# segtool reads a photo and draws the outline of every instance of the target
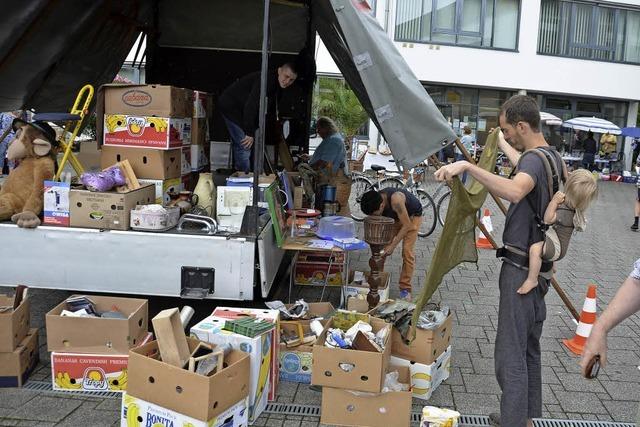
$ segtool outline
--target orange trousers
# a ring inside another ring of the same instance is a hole
[[[402,244],[402,256],[403,260],[399,282],[399,289],[401,290],[405,289],[411,292],[411,283],[415,267],[415,246],[418,236],[418,231],[422,222],[422,216],[415,216],[410,218],[414,226],[415,230],[408,232],[403,239]],[[396,221],[394,234],[397,234],[401,228],[401,223]]]

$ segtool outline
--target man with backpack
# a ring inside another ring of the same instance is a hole
[[[495,195],[511,202],[506,218],[503,239],[505,246],[497,254],[503,262],[499,278],[500,296],[498,326],[495,345],[495,365],[497,379],[502,391],[499,415],[493,414],[489,417],[494,425],[517,427],[532,426],[532,418],[542,417],[542,393],[540,339],[546,314],[545,295],[548,290],[552,264],[543,265],[538,286],[525,295],[518,294],[517,290],[527,277],[529,246],[543,240],[543,232],[535,218],[542,219],[552,194],[549,189],[549,179],[553,181],[552,191],[557,191],[562,177],[562,159],[555,149],[547,144],[540,130],[540,116],[538,106],[532,98],[522,95],[514,95],[502,105],[499,120],[503,135],[499,138],[499,147],[517,168],[511,178],[504,178],[464,161],[445,166],[436,172],[436,179],[447,180],[467,172]],[[519,153],[529,151],[524,156]]]

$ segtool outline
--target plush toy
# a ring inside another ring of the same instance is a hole
[[[56,133],[47,123],[37,121],[30,123],[16,118],[11,125],[16,132],[14,140],[10,144],[7,151],[8,160],[19,161],[19,165],[11,171],[0,191],[0,222],[10,219],[20,227],[34,228],[41,224],[39,216],[43,208],[43,197],[44,181],[53,179],[55,166],[51,147],[56,143]]]

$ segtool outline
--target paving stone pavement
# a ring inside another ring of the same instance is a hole
[[[561,344],[561,339],[573,336],[576,326],[556,292],[551,289],[546,298],[548,313],[543,332],[542,344],[543,386],[543,417],[550,418],[628,422],[635,421],[640,393],[640,316],[634,315],[611,332],[609,339],[609,364],[594,381],[581,379],[577,358]],[[464,414],[484,415],[498,410],[500,391],[494,376],[493,355],[497,317],[498,298],[497,277],[500,266],[492,251],[481,250],[478,263],[459,266],[447,275],[432,300],[452,308],[455,314],[453,333],[452,375],[435,392],[428,404],[456,409]],[[640,255],[638,241],[640,234],[628,230],[632,216],[636,186],[601,182],[599,198],[588,214],[589,222],[587,230],[574,236],[567,256],[558,266],[558,281],[578,310],[582,308],[587,285],[592,282],[598,284],[598,312],[602,311],[628,274],[633,263]],[[65,395],[21,389],[0,389],[0,426],[100,426],[119,425],[120,399],[99,398],[82,395]],[[32,325],[40,329],[40,364],[30,379],[40,381],[50,381],[50,368],[44,325],[44,314],[66,296],[64,291],[34,290],[32,296]],[[278,402],[319,405],[321,394],[306,385],[280,382]],[[416,249],[417,264],[414,279],[414,296],[420,291],[440,230],[439,226],[433,236],[419,240]],[[259,426],[305,427],[319,425],[318,418],[264,414],[254,425]],[[495,203],[491,200],[485,205],[491,210],[494,228],[499,239],[504,221]],[[399,249],[387,263],[386,268],[392,275],[392,281],[399,276],[401,257]],[[352,267],[366,270],[369,252],[363,251],[352,254]],[[297,287],[293,292],[310,300],[319,297],[321,290]],[[150,301],[151,311],[178,304],[179,300],[161,301],[152,297]],[[338,305],[340,292],[334,289],[329,292],[329,299]],[[203,309],[197,308],[197,316],[203,317],[212,306],[209,302]],[[414,410],[418,411],[425,402],[414,400]],[[277,297],[286,297],[286,282]],[[391,291],[392,298],[398,294],[395,286]]]

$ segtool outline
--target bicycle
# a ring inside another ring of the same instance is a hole
[[[361,211],[360,202],[363,194],[373,189],[377,191],[387,188],[393,188],[404,189],[408,191],[418,198],[422,206],[423,211],[422,216],[423,220],[417,235],[421,237],[427,237],[434,231],[436,224],[436,210],[434,201],[431,197],[424,189],[420,188],[420,182],[415,180],[413,170],[409,174],[407,180],[402,179],[399,173],[388,173],[385,166],[377,165],[372,165],[371,168],[375,175],[375,179],[370,178],[367,174],[360,172],[352,172],[352,188],[349,200],[349,204],[351,211],[351,217],[357,221],[363,221],[366,215]],[[424,169],[422,172],[418,171],[417,175],[424,174]]]

